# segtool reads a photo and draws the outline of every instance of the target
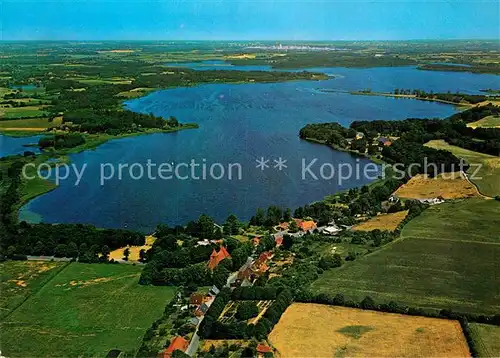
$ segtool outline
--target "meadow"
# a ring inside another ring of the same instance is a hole
[[[473,323],[469,324],[471,330],[473,339],[474,341],[480,357],[500,357],[500,327],[498,326],[483,324]]]
[[[493,116],[488,116],[481,119],[477,121],[473,122],[467,124],[468,127],[475,128],[481,127],[484,128],[499,128],[500,126],[500,117],[491,115]]]
[[[9,119],[38,117],[46,114],[42,106],[28,106],[26,107],[8,107],[0,108],[0,118],[4,118]]]
[[[441,150],[446,150],[451,152],[456,156],[465,160],[469,163],[476,164],[480,164],[481,166],[475,176],[483,179],[477,179],[471,178],[471,181],[476,185],[482,194],[493,197],[499,195],[500,195],[500,157],[496,157],[491,155],[476,152],[448,144],[445,140],[432,140],[425,144],[425,145],[429,147]],[[472,175],[476,168],[470,168],[467,173],[468,174]]]
[[[138,349],[145,332],[164,310],[166,305],[173,297],[176,289],[172,287],[158,287],[137,285],[141,267],[132,265],[87,264],[71,263],[4,320],[0,324],[0,334],[1,350],[4,355],[11,357],[46,356],[105,356],[110,349],[118,349],[132,354]]]
[[[500,310],[500,286],[498,282],[500,275],[500,267],[497,260],[500,255],[500,205],[498,201],[482,199],[464,199],[460,201],[441,204],[429,208],[403,228],[401,237],[377,251],[337,268],[325,272],[310,286],[314,292],[343,293],[346,297],[360,301],[366,296],[370,296],[378,303],[393,301],[413,306],[437,309],[450,308],[457,311],[465,312],[494,314]]]
[[[39,289],[49,280],[62,268],[68,264],[63,262],[47,262],[25,261],[8,261],[0,263],[0,319],[4,318],[11,312],[25,301],[28,297]]]
[[[457,321],[395,314],[316,304],[293,303],[285,312],[271,333],[269,339],[272,344],[279,352],[282,357],[331,357],[358,356],[371,357],[469,357],[469,351],[459,323]]]

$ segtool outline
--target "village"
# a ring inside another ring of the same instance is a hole
[[[280,262],[272,260],[275,256],[275,250],[283,244],[284,236],[288,235],[299,238],[305,234],[320,230],[323,234],[334,235],[343,230],[331,222],[328,226],[318,227],[316,222],[312,220],[293,219],[288,222],[283,222],[273,228],[276,232],[272,236],[275,246],[272,250],[263,252],[257,255],[256,250],[264,235],[255,235],[250,239],[255,249],[238,271],[232,273],[229,277],[225,286],[220,288],[213,286],[209,288],[207,292],[194,292],[188,297],[184,297],[179,293],[173,306],[180,312],[189,312],[188,325],[195,327],[193,332],[183,336],[178,335],[172,338],[169,345],[157,356],[164,358],[171,357],[175,351],[180,351],[192,357],[199,349],[201,340],[198,334],[198,330],[208,311],[223,288],[233,291],[237,288],[245,288],[252,287],[257,280],[269,271],[271,276],[277,267],[278,269]],[[214,248],[206,265],[212,271],[226,259],[231,259],[231,255],[222,244],[224,240],[211,240],[206,239],[198,241],[197,246],[217,245],[218,249]],[[231,300],[224,308],[218,319],[223,323],[227,323],[236,320],[239,313],[238,309],[242,302],[249,301],[235,301]],[[259,311],[246,321],[255,325],[271,305],[274,300],[259,300],[255,303]],[[259,343],[254,347],[260,358],[272,354],[272,348],[264,341]]]

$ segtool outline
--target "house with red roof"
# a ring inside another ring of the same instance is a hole
[[[172,341],[168,347],[163,352],[159,354],[159,358],[170,358],[173,352],[177,350],[184,352],[186,351],[189,345],[189,342],[184,338],[180,336],[176,336]]]
[[[256,348],[257,354],[258,352],[258,357],[262,357],[266,354],[264,353],[272,353],[272,349],[268,346],[264,344],[259,343]]]
[[[211,270],[215,269],[221,261],[227,258],[231,258],[230,254],[228,252],[225,247],[222,246],[218,252],[214,249],[210,257],[208,264],[208,268]]]
[[[289,228],[290,223],[288,222],[283,222],[279,224],[278,227],[279,229],[284,230],[288,230]]]
[[[294,219],[295,222],[301,231],[308,232],[313,230],[317,228],[317,226],[315,222],[311,220]]]
[[[279,234],[278,233],[275,237],[276,248],[277,247],[278,247],[282,245],[283,241],[283,235]]]

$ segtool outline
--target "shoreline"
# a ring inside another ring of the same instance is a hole
[[[396,98],[412,99],[431,102],[435,102],[452,105],[457,107],[461,107],[465,109],[471,108],[475,106],[475,105],[468,103],[457,103],[450,101],[443,100],[436,98],[432,98],[418,97],[417,95],[409,94],[410,95],[402,94],[395,94],[387,92],[372,92],[354,91],[350,91],[349,94],[354,95],[377,96]]]
[[[111,140],[158,133],[171,133],[186,129],[195,129],[200,127],[195,123],[187,123],[178,128],[162,129],[148,129],[142,132],[137,132],[120,134],[115,136],[103,133],[97,134],[85,134],[87,142],[75,148],[69,148],[50,151],[42,151],[42,155],[46,155],[45,162],[51,158],[62,158],[67,155],[80,153],[89,150],[94,150],[103,144]],[[158,91],[179,88],[187,88],[212,84],[228,84],[235,85],[242,84],[275,83],[275,81],[264,81],[260,82],[250,81],[238,81],[236,82],[226,82],[196,83],[186,86],[176,86],[164,88],[156,88],[146,92],[135,98],[126,98],[121,103],[122,107],[125,106],[125,102],[142,98]],[[46,182],[47,189],[43,191],[36,192],[22,200],[16,205],[15,216],[17,221],[19,221],[19,212],[22,207],[34,199],[51,191],[57,189],[57,185],[49,180],[39,179]],[[346,152],[353,156],[367,159],[378,165],[388,164],[379,158],[345,148],[327,145],[331,149],[342,152]],[[403,98],[420,99],[413,95],[395,95],[390,93],[376,92],[372,93],[354,92],[345,91],[353,95],[370,95]],[[51,134],[50,132],[25,132],[21,131],[17,132],[11,132],[20,136],[31,136]],[[387,179],[387,173],[381,173],[380,177],[368,185],[377,185]],[[447,104],[451,104],[458,107],[462,107],[462,111],[470,107],[468,106],[461,106],[456,103],[439,100],[425,99],[421,100],[441,102]],[[317,144],[326,145],[323,142],[309,138],[304,138],[308,142]],[[342,193],[341,192],[331,193],[318,201],[326,200],[329,197]],[[276,83],[298,81],[303,81],[303,79],[281,81]],[[0,134],[7,135],[12,134],[1,131]],[[63,162],[70,162],[69,158],[66,157]],[[320,80],[311,78],[307,81],[314,81]],[[326,80],[333,78],[325,75]],[[49,164],[56,166],[58,162]]]

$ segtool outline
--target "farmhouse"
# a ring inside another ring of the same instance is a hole
[[[304,232],[310,232],[316,229],[317,227],[316,223],[314,221],[310,220],[294,219],[295,222],[299,228],[301,230]]]
[[[289,228],[289,224],[290,226],[289,222],[283,222],[279,224],[277,228],[283,230],[288,230]]]
[[[258,352],[258,357],[265,357],[263,356],[267,353],[272,353],[272,349],[268,346],[264,344],[259,343],[256,348],[257,354]]]
[[[173,339],[171,343],[163,352],[159,354],[160,358],[169,358],[171,357],[173,352],[177,350],[184,352],[186,351],[189,345],[189,342],[181,336],[178,336]]]
[[[211,270],[215,269],[221,261],[227,258],[231,258],[230,254],[227,251],[224,247],[221,247],[218,253],[214,249],[211,255],[209,260],[208,267]]]
[[[445,200],[440,197],[436,198],[432,198],[422,199],[416,199],[418,200],[422,203],[432,205],[440,204],[444,202],[444,201]]]
[[[212,298],[209,296],[205,296],[202,294],[197,293],[193,293],[190,297],[190,305],[197,306],[210,300]]]
[[[209,309],[209,305],[206,303],[202,303],[196,310],[194,313],[196,317],[204,316],[208,310]]]
[[[276,247],[280,247],[282,245],[283,241],[283,235],[281,234],[277,234],[276,233],[275,238]]]
[[[379,145],[380,146],[388,146],[392,145],[392,141],[389,138],[385,137],[380,137],[376,139],[378,140],[377,141]]]
[[[322,228],[321,231],[323,234],[330,235],[335,235],[341,231],[342,231],[337,225],[333,224],[331,225],[329,225]]]

